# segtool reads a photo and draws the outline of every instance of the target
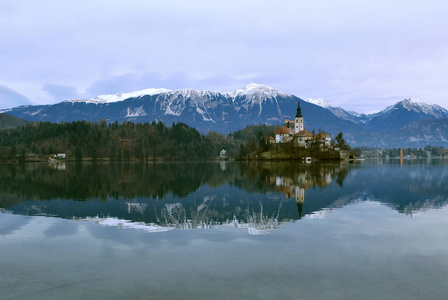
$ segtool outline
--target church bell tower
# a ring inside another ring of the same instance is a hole
[[[305,130],[304,125],[304,121],[302,116],[300,104],[300,100],[299,99],[298,104],[297,111],[295,119],[294,128],[294,133],[296,134],[301,131]]]

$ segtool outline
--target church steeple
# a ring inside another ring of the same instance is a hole
[[[296,118],[302,118],[301,108],[300,105],[300,101],[298,101],[298,105],[297,110]]]
[[[305,130],[304,126],[304,122],[303,117],[301,112],[300,101],[298,101],[297,113],[296,113],[294,129],[295,134],[299,133],[301,131]]]

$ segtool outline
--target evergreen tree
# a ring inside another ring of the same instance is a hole
[[[80,146],[79,145],[76,147],[75,154],[75,158],[77,161],[81,161],[82,159],[82,151]]]
[[[12,145],[11,149],[10,150],[10,158],[11,160],[15,160],[17,155],[17,150],[15,145]]]
[[[343,137],[343,133],[341,131],[335,138],[337,144],[339,148],[343,150],[347,150],[348,149],[348,145]]]

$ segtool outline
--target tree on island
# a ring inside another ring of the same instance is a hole
[[[341,150],[348,150],[349,146],[348,145],[343,137],[343,133],[341,132],[339,132],[337,136],[336,134],[335,140],[338,146]]]

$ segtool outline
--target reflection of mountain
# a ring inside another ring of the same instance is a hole
[[[247,229],[252,234],[263,233],[304,216],[311,217],[324,217],[326,213],[357,201],[379,201],[402,213],[413,214],[447,205],[448,187],[444,183],[448,175],[447,166],[417,164],[400,166],[391,164],[381,165],[311,165],[279,163],[235,164],[204,163],[200,164],[162,164],[150,165],[128,164],[81,165],[69,164],[62,171],[44,165],[0,165],[0,207],[14,213],[30,215],[48,215],[71,219],[86,220],[109,226],[120,226],[124,228],[138,228],[153,232],[173,228],[179,229],[210,228],[224,225]]]
[[[247,220],[238,220],[235,215],[232,220],[227,220],[221,223],[217,222],[203,222],[200,218],[191,220],[189,219],[184,219],[178,220],[174,218],[170,218],[174,223],[163,223],[159,224],[153,223],[136,222],[129,220],[121,219],[113,217],[90,217],[75,219],[73,220],[82,221],[88,221],[105,226],[114,226],[119,227],[122,229],[130,228],[135,229],[139,229],[148,232],[161,232],[173,229],[180,229],[184,230],[195,229],[206,229],[215,228],[219,226],[225,226],[229,227],[242,228],[247,230],[249,234],[258,235],[268,233],[270,230],[279,229],[281,225],[287,223],[287,221],[278,222],[278,216],[271,218],[263,215],[263,210],[260,213],[247,216]]]
[[[332,176],[339,177],[342,169],[338,164],[334,166],[274,164],[213,164],[158,164],[154,165],[124,164],[84,165],[68,164],[61,170],[43,164],[35,165],[31,164],[22,166],[12,165],[2,166],[2,173],[0,206],[17,213],[32,215],[50,215],[64,218],[87,219],[97,216],[94,220],[99,223],[115,224],[126,227],[131,225],[127,220],[134,222],[136,226],[142,226],[140,222],[154,226],[183,229],[200,228],[208,228],[223,224],[246,229],[254,234],[277,228],[283,223],[298,219],[296,202],[290,196],[279,193],[277,184],[271,182],[271,178],[282,178],[292,184],[299,184],[306,180],[310,186],[321,186],[322,175],[331,183]]]
[[[83,201],[94,199],[100,199],[104,201],[110,198],[116,199],[121,198],[127,199],[144,198],[164,199],[168,196],[179,197],[184,197],[194,192],[201,186],[217,187],[227,184],[252,192],[264,193],[276,191],[276,186],[268,182],[272,176],[281,176],[291,178],[298,178],[302,174],[319,185],[321,173],[333,173],[340,168],[336,166],[327,166],[289,165],[284,163],[247,165],[219,163],[163,164],[64,164],[62,168],[58,168],[53,164],[36,164],[16,165],[12,164],[0,165],[0,190],[5,196],[10,195],[11,204],[5,205],[7,207],[21,201],[28,200],[60,199]],[[0,199],[2,207],[7,203]]]

